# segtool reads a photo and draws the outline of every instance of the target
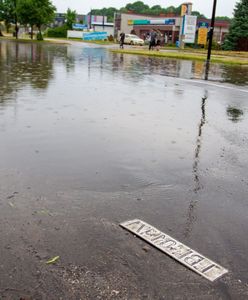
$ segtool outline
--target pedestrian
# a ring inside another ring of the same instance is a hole
[[[120,35],[120,48],[123,49],[124,49],[125,34],[123,31]]]
[[[156,43],[156,50],[159,51],[161,46],[161,42],[159,38]]]
[[[168,41],[168,37],[166,33],[165,32],[164,39],[164,44],[167,45]]]
[[[153,29],[152,32],[150,34],[150,40],[149,47],[149,51],[152,50],[153,50],[153,49],[156,45],[156,41],[157,35],[155,31]]]

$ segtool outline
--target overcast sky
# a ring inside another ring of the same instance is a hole
[[[65,12],[69,6],[72,10],[76,10],[78,14],[85,14],[89,12],[91,8],[97,8],[110,7],[110,6],[118,8],[125,6],[128,3],[132,3],[136,1],[134,0],[87,0],[89,1],[83,0],[52,0],[53,4],[57,7],[57,12]],[[213,3],[213,0],[193,0],[189,1],[177,0],[143,0],[144,3],[150,6],[156,5],[160,5],[163,7],[167,7],[172,5],[174,6],[178,6],[184,2],[193,2],[193,10],[197,10],[209,17],[211,16],[212,7]],[[237,0],[217,0],[217,16],[232,16],[234,6]]]

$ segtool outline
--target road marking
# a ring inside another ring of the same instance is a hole
[[[221,277],[228,272],[228,270],[197,252],[178,241],[145,222],[138,219],[133,220],[124,222],[119,225],[128,230],[136,235],[140,237],[154,246],[189,268],[212,282],[216,280]]]
[[[211,87],[215,87],[223,89],[227,89],[236,91],[246,93],[248,93],[248,90],[230,86],[217,84],[210,81],[202,81],[202,79],[197,80],[193,79],[188,79],[176,77],[173,77],[173,78],[178,80],[187,82],[191,83],[195,83],[203,85],[207,85]]]

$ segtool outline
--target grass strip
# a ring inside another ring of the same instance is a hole
[[[116,53],[129,54],[136,55],[151,56],[149,57],[167,58],[178,59],[189,60],[206,61],[206,57],[204,53],[196,55],[194,54],[182,52],[171,52],[165,51],[167,52],[159,51],[137,50],[127,49],[121,50],[123,49],[110,49],[111,52]],[[212,55],[211,62],[215,63],[219,63],[237,65],[248,65],[248,59],[231,57],[229,56],[218,56]]]
[[[235,57],[246,58],[248,59],[248,52],[244,51],[230,51],[216,50],[212,50],[212,54],[214,55],[227,56]],[[203,54],[207,55],[207,50],[205,49],[194,49],[190,48],[192,49],[184,49],[183,52],[192,53],[196,53]],[[167,50],[169,50],[168,48]]]

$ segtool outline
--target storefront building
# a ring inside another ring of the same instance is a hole
[[[156,17],[154,16],[134,14],[132,13],[122,13],[115,15],[114,27],[114,31],[115,37],[118,37],[121,32],[128,34],[135,34],[141,38],[144,39],[151,30],[154,30],[159,33],[165,43],[171,44],[175,44],[179,39],[182,17],[171,14]],[[228,33],[230,24],[228,21],[220,21],[216,20],[215,24],[214,35],[214,40],[218,43],[223,43],[225,35]],[[200,24],[205,23],[209,29],[212,20],[207,19],[199,18],[197,20],[196,35]]]

